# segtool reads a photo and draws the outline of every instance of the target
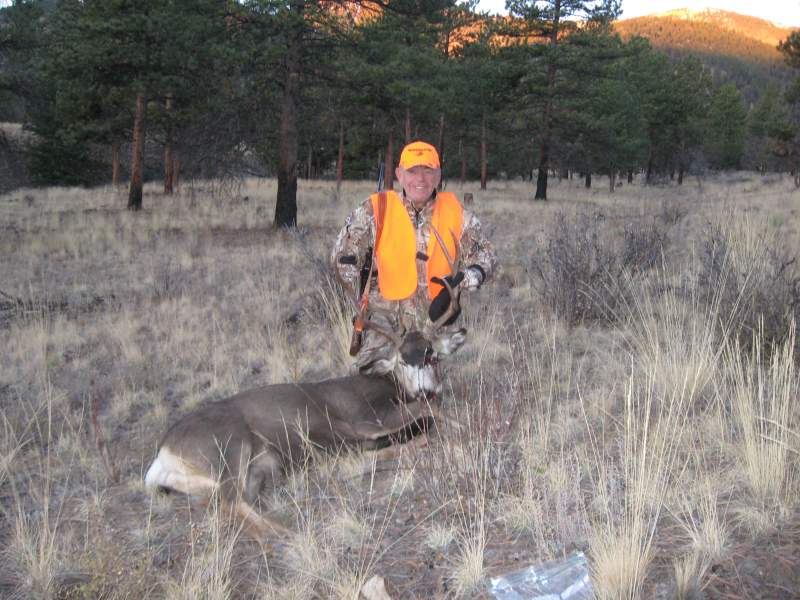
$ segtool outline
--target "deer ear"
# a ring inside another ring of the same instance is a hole
[[[432,344],[434,351],[441,355],[448,355],[454,353],[463,345],[466,340],[466,329],[462,328],[454,332],[447,334],[441,334],[436,337]]]
[[[394,367],[396,366],[397,358],[393,357],[394,358],[378,358],[360,367],[359,372],[364,375],[385,375],[393,371]]]

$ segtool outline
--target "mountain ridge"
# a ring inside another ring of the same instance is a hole
[[[776,23],[770,20],[716,8],[709,8],[700,9],[680,8],[644,16],[669,17],[687,20],[706,21],[716,20],[719,25],[727,27],[744,35],[771,45],[776,45],[790,34],[796,28]],[[721,22],[717,21],[721,18]]]
[[[748,62],[756,61],[773,63],[782,61],[782,55],[777,48],[778,44],[789,36],[795,29],[778,25],[765,19],[724,10],[711,8],[701,9],[683,8],[615,21],[614,27],[624,39],[637,35],[649,38],[654,47],[681,52],[717,53],[734,56]]]

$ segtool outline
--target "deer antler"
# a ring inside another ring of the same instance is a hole
[[[382,326],[370,320],[365,320],[362,322],[364,329],[369,329],[385,337],[399,350],[403,342],[402,338],[390,329]]]
[[[398,349],[402,344],[402,339],[390,329],[377,324],[366,318],[366,311],[368,304],[368,299],[374,265],[374,256],[366,287],[360,298],[351,284],[345,280],[338,268],[341,253],[336,256],[335,261],[334,269],[337,280],[345,291],[354,304],[357,312],[354,322],[355,329],[350,351],[351,356],[355,356],[360,349],[361,343],[360,333],[367,328],[385,337]]]
[[[437,320],[432,323],[432,328],[435,330],[443,326],[460,308],[459,299],[460,301],[461,287],[457,285],[455,291],[445,276],[442,281],[449,294],[450,300],[449,304],[446,310]],[[455,260],[450,254],[439,232],[431,224],[431,230],[443,252],[450,268],[450,277],[455,277],[457,270],[459,249],[455,234],[450,230],[451,237],[456,243],[456,255]]]

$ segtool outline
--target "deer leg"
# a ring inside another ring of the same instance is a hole
[[[262,515],[247,502],[243,499],[239,499],[234,507],[235,512],[243,522],[248,530],[258,541],[262,541],[271,534],[275,534],[285,537],[289,537],[294,534],[291,530],[274,520]]]
[[[275,521],[260,514],[252,505],[257,499],[265,480],[268,474],[274,480],[280,469],[280,464],[275,455],[267,450],[252,459],[252,444],[248,441],[242,441],[238,446],[232,445],[227,448],[225,454],[225,466],[226,476],[221,483],[222,500],[230,507],[232,513],[238,516],[256,539],[262,540],[270,534],[289,535],[291,531]]]
[[[282,478],[283,474],[282,466],[280,460],[274,453],[267,449],[265,449],[250,462],[243,492],[245,500],[251,504],[255,503],[266,482],[273,486]]]
[[[402,443],[395,443],[389,446],[373,451],[376,461],[391,460],[397,459],[404,451],[408,452],[426,447],[429,442],[427,433],[419,433],[412,438],[408,442]]]
[[[456,433],[462,432],[463,426],[456,418],[445,415],[441,407],[437,407],[431,411],[431,415],[433,423],[430,429],[435,430],[437,436],[441,437],[442,433],[442,426],[444,425]]]

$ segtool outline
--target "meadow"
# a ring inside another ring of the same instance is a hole
[[[347,373],[350,311],[328,270],[329,249],[348,212],[371,192],[371,183],[300,181],[298,228],[273,229],[275,181],[251,180],[222,194],[210,184],[184,185],[179,194],[165,198],[154,184],[145,188],[144,211],[127,212],[125,189],[22,189],[0,196],[0,598],[359,598],[359,589],[374,575],[384,576],[391,598],[488,598],[488,578],[578,551],[586,552],[599,599],[796,598],[800,592],[800,417],[795,320],[800,314],[800,195],[789,176],[734,173],[658,185],[625,184],[612,193],[601,177],[587,190],[581,180],[551,180],[548,202],[532,202],[533,186],[522,182],[450,185],[449,191],[474,194],[474,209],[496,247],[501,268],[483,289],[462,298],[468,343],[445,363],[444,411],[461,427],[446,427],[424,447],[407,448],[393,461],[354,451],[318,457],[261,498],[260,510],[293,530],[293,536],[255,541],[210,500],[147,492],[142,477],[167,426],[199,404],[264,384],[319,380]]]

